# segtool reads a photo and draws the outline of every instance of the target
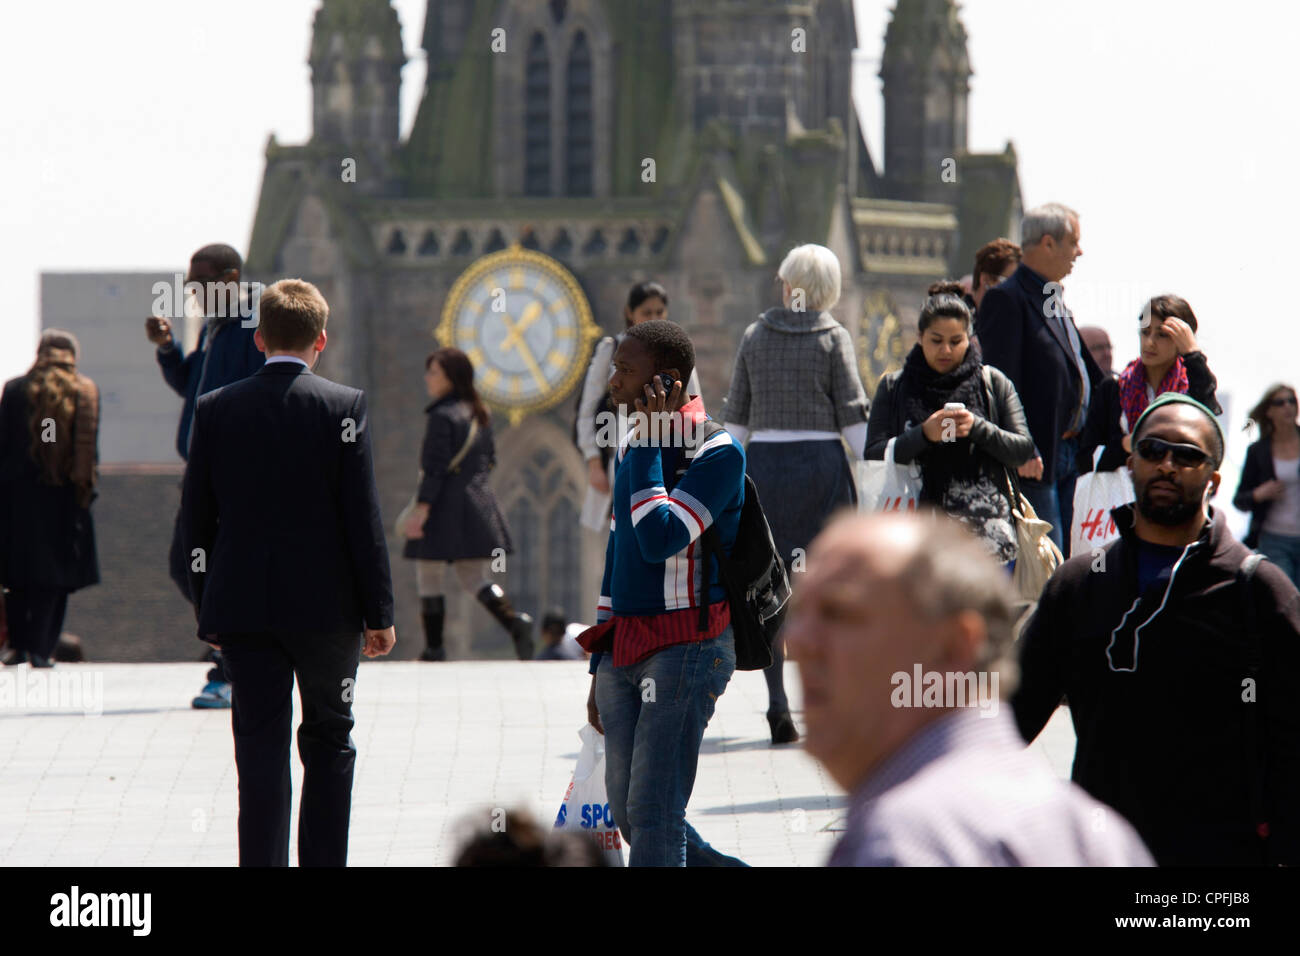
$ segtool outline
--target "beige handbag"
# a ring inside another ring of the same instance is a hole
[[[1047,581],[1064,561],[1063,554],[1049,536],[1051,524],[1039,518],[1031,504],[1017,489],[1008,472],[1007,477],[1012,500],[1018,499],[1018,506],[1011,509],[1017,533],[1018,554],[1013,574],[1013,584],[1021,598],[1029,602],[1037,602]]]
[[[405,527],[406,523],[418,507],[418,489],[423,480],[424,474],[422,469],[417,472],[417,490],[403,509],[399,512],[394,526],[395,536],[400,539],[407,538]],[[469,431],[465,441],[447,467],[446,474],[451,475],[459,472],[459,468],[474,442],[478,434],[479,426],[477,419],[471,416]]]

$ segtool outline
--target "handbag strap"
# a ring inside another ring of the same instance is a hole
[[[468,453],[478,433],[479,425],[476,417],[471,416],[468,434],[463,444],[447,467],[447,474],[457,474],[461,464]]]

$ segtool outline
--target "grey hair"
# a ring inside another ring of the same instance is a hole
[[[898,584],[920,617],[929,621],[940,621],[966,611],[974,611],[983,619],[988,637],[975,662],[975,670],[999,673],[999,694],[1009,698],[1016,688],[1019,674],[1015,648],[1016,628],[1025,607],[1012,588],[1010,577],[1002,566],[990,556],[984,545],[955,520],[937,514],[933,520],[928,520],[918,537],[916,549],[898,576]]]
[[[793,290],[802,289],[804,293],[805,306],[810,311],[818,312],[830,309],[838,302],[841,294],[841,268],[838,259],[831,250],[823,246],[812,244],[806,244],[795,247],[787,254],[779,267],[778,274]]]
[[[1041,241],[1043,237],[1049,235],[1058,241],[1062,240],[1070,228],[1070,221],[1079,219],[1077,212],[1060,203],[1049,203],[1028,210],[1023,216],[1021,226],[1021,247],[1025,248],[1035,245]]]

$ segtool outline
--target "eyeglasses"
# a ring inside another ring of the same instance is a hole
[[[1154,437],[1147,437],[1138,441],[1135,447],[1140,457],[1146,461],[1156,463],[1163,462],[1166,456],[1172,452],[1174,465],[1183,468],[1193,468],[1201,466],[1210,460],[1210,455],[1197,446],[1170,442]]]
[[[1297,400],[1295,396],[1291,396],[1289,397],[1273,399],[1269,404],[1273,407],[1283,407],[1289,405],[1293,407],[1297,407]]]

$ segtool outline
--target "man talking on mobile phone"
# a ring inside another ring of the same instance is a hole
[[[653,320],[629,328],[613,356],[609,395],[622,411],[632,412],[635,429],[621,444],[616,459],[612,518],[596,625],[578,639],[593,654],[590,670],[593,678],[587,704],[588,721],[606,737],[606,787],[613,817],[630,846],[629,866],[745,866],[710,847],[686,821],[685,812],[693,786],[704,731],[737,663],[728,603],[713,556],[706,554],[700,536],[715,525],[723,550],[729,555],[736,537],[744,495],[745,455],[740,443],[724,429],[696,442],[706,417],[699,397],[687,401],[684,388],[695,365],[694,347],[683,329],[668,320]],[[707,626],[702,628],[701,600],[708,604]]]
[[[242,296],[240,280],[243,263],[238,251],[226,244],[208,244],[192,254],[186,278],[186,287],[197,284],[203,292],[200,304],[204,317],[196,347],[186,356],[167,317],[156,315],[146,319],[146,338],[157,347],[156,357],[166,383],[184,399],[175,445],[182,460],[188,460],[191,426],[198,397],[253,374],[262,367],[264,358],[254,342],[253,323],[244,324],[243,315],[253,316],[254,307],[250,297]],[[210,653],[211,666],[204,687],[191,703],[195,709],[226,709],[230,707],[230,686],[220,651]],[[178,508],[169,555],[169,575],[189,601],[188,561],[181,547],[180,513]]]

